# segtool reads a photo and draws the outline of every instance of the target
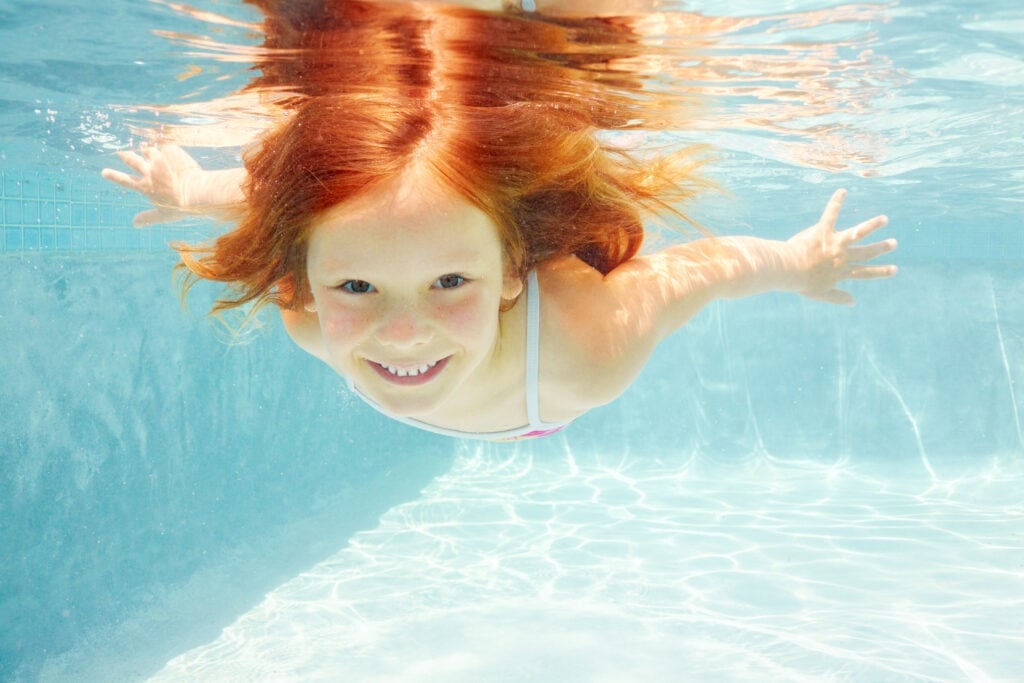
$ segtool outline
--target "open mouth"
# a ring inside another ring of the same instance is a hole
[[[417,365],[407,365],[395,366],[384,363],[379,363],[375,361],[367,360],[368,364],[384,379],[390,383],[405,386],[412,386],[424,384],[430,381],[442,371],[451,357],[450,356],[434,362]]]

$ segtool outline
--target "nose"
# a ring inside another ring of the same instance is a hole
[[[415,307],[402,305],[393,307],[383,312],[377,329],[377,338],[382,343],[397,348],[411,348],[429,342],[432,334],[432,329],[428,318]]]

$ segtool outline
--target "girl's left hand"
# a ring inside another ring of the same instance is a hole
[[[859,280],[891,277],[898,271],[895,265],[863,265],[868,261],[893,251],[897,248],[896,240],[892,239],[866,244],[859,244],[862,240],[887,224],[887,216],[877,216],[845,230],[836,231],[835,225],[846,194],[845,189],[834,192],[817,224],[789,238],[787,245],[795,250],[798,267],[804,274],[806,282],[800,293],[809,298],[835,304],[850,305],[855,303],[854,296],[836,286],[844,280]]]

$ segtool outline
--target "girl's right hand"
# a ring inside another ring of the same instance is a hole
[[[139,153],[128,151],[117,152],[118,156],[138,176],[111,169],[103,169],[102,177],[123,187],[144,195],[154,204],[154,208],[138,213],[132,221],[136,227],[178,221],[202,211],[203,207],[197,206],[191,189],[205,172],[191,156],[178,146],[144,146]]]

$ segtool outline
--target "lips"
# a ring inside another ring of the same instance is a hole
[[[404,364],[400,365],[393,365],[367,360],[370,367],[374,369],[379,376],[389,383],[404,386],[415,386],[427,383],[436,377],[444,368],[451,357],[450,356],[434,362],[415,365]]]

